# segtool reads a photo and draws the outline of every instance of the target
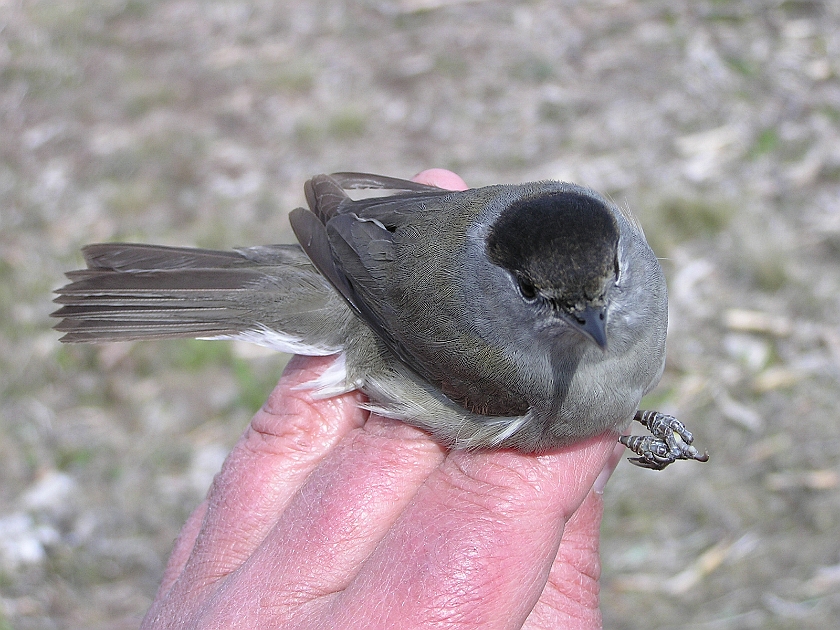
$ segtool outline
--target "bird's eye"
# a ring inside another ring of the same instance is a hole
[[[537,296],[537,289],[530,281],[523,277],[517,277],[518,287],[521,294],[526,300],[534,300]]]

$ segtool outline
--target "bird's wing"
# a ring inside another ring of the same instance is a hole
[[[402,324],[390,291],[395,261],[394,233],[413,215],[426,210],[428,201],[451,192],[429,186],[416,185],[415,192],[406,192],[390,196],[353,201],[344,192],[342,186],[356,183],[381,184],[381,188],[393,188],[398,185],[415,186],[413,182],[364,174],[342,174],[339,182],[332,176],[318,176],[306,183],[306,194],[310,210],[299,208],[290,214],[290,221],[301,245],[314,264],[346,300],[353,309],[387,345],[389,349],[427,380],[431,375],[421,359],[415,356],[400,341]]]

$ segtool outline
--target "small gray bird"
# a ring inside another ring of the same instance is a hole
[[[634,216],[589,189],[560,181],[500,185],[455,192],[399,179],[358,173],[318,175],[304,185],[309,209],[294,209],[289,218],[300,245],[272,245],[221,251],[119,243],[89,245],[83,249],[88,269],[67,273],[72,282],[57,291],[62,342],[93,342],[184,337],[246,340],[292,354],[341,356],[321,377],[305,386],[322,398],[359,388],[370,397],[366,409],[419,426],[454,448],[510,448],[540,453],[611,430],[624,431],[635,417],[653,434],[620,438],[637,456],[631,462],[658,470],[678,459],[707,460],[691,445],[692,435],[673,416],[637,409],[642,396],[654,387],[664,370],[668,299],[663,272]],[[345,191],[360,188],[391,190],[390,195],[353,201]]]

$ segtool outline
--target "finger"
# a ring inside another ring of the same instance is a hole
[[[411,179],[416,182],[430,185],[449,190],[460,191],[466,190],[469,188],[462,178],[453,172],[444,169],[436,168],[424,170]]]
[[[534,457],[508,452],[486,453],[452,452],[440,468],[435,470],[362,568],[355,580],[328,604],[334,618],[333,627],[354,627],[359,619],[369,618],[374,610],[381,627],[416,627],[434,621],[465,628],[517,627],[523,623],[541,594],[559,547],[565,521],[579,507],[610,454],[616,437],[608,434],[549,455]]]
[[[200,589],[195,585],[210,585],[242,564],[262,541],[277,521],[288,502],[310,473],[324,457],[350,430],[363,424],[367,414],[358,409],[358,394],[351,393],[324,400],[313,400],[307,390],[296,390],[294,386],[314,380],[331,362],[330,358],[294,357],[287,367],[281,380],[264,407],[256,414],[248,428],[229,456],[210,490],[200,532],[183,570],[190,580],[174,584],[169,596],[173,598],[195,596]]]
[[[208,501],[204,499],[191,514],[179,534],[169,559],[157,594],[156,599],[164,597],[181,573],[188,559],[192,553],[195,542],[200,532],[204,517],[207,510]]]
[[[300,619],[299,606],[343,590],[353,579],[366,558],[370,555],[431,473],[444,460],[444,449],[422,431],[396,421],[372,416],[366,425],[349,433],[309,476],[262,545],[245,564],[221,585],[213,600],[220,603],[217,610],[207,610],[206,614],[221,626],[238,620],[259,618],[260,622],[278,627]],[[238,602],[236,611],[226,610],[224,602]]]
[[[558,553],[552,566],[546,586],[523,628],[530,630],[555,628],[584,629],[602,628],[599,597],[600,558],[599,553],[600,526],[603,509],[602,495],[593,489],[566,525]]]

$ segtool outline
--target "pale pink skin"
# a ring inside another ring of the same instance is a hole
[[[508,451],[472,453],[445,450],[421,430],[359,410],[360,393],[354,392],[326,400],[313,400],[306,391],[293,388],[315,378],[333,361],[331,357],[296,357],[290,362],[279,383],[231,453],[207,495],[188,520],[177,541],[154,602],[143,623],[144,628],[472,628],[600,628],[598,549],[603,487],[621,455],[611,432],[547,455],[523,455]],[[468,188],[461,178],[447,170],[433,169],[420,173],[414,180],[456,190]]]

